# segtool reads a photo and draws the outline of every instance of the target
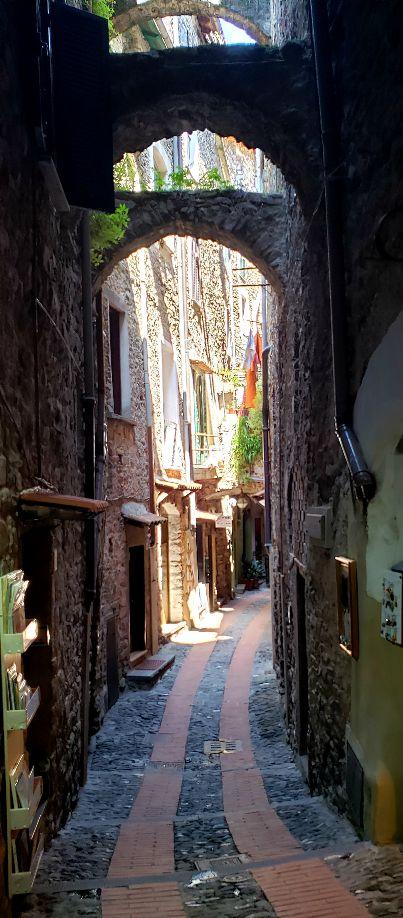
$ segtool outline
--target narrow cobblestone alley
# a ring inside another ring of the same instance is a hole
[[[148,690],[126,690],[108,715],[93,747],[88,783],[82,791],[77,808],[44,857],[33,894],[25,900],[21,916],[53,916],[60,918],[132,918],[197,916],[239,916],[307,916],[343,916],[349,918],[367,913],[365,907],[343,887],[343,855],[357,851],[361,892],[372,914],[400,914],[395,911],[379,910],[379,896],[372,876],[372,893],[364,894],[366,869],[372,861],[371,848],[358,842],[350,824],[318,797],[311,797],[286,743],[269,642],[268,595],[267,590],[243,596],[224,612],[219,631],[182,632],[183,643],[173,645],[176,661],[161,681]],[[216,739],[237,740],[239,749],[229,755],[205,754],[204,743]],[[351,868],[344,872],[347,887],[356,888],[354,857],[347,856]],[[337,881],[330,867],[336,866],[342,882]]]

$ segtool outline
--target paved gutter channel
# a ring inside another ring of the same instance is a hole
[[[182,821],[175,824],[175,862],[178,869],[196,869],[195,861],[199,858],[208,858],[238,854],[222,812],[223,806],[221,768],[219,755],[205,756],[203,750],[205,741],[219,739],[221,708],[228,668],[237,644],[247,625],[256,614],[256,609],[249,609],[245,612],[241,612],[234,623],[228,625],[215,647],[207,664],[194,701],[188,734],[181,794],[178,809],[178,817],[191,816],[189,822]],[[207,822],[202,817],[209,812],[217,814]]]
[[[360,841],[349,821],[332,808],[322,797],[311,797],[306,783],[294,761],[285,737],[284,724],[275,673],[272,668],[272,651],[266,638],[261,644],[256,656],[250,696],[249,711],[254,754],[262,776],[268,798],[280,818],[306,851],[344,847],[348,851]]]

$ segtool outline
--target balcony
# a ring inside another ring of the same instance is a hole
[[[204,478],[208,469],[210,474],[206,477],[211,477],[211,470],[215,470],[213,477],[218,477],[223,464],[223,448],[219,437],[216,435],[198,432],[193,435],[193,459],[195,470],[195,478]]]

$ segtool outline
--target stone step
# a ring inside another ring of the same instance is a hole
[[[161,632],[164,638],[168,638],[172,637],[172,635],[176,634],[181,630],[185,629],[187,626],[187,622],[184,620],[178,622],[168,623],[161,626]]]
[[[126,671],[126,681],[129,687],[133,685],[148,684],[152,684],[158,680],[168,668],[172,666],[175,660],[175,654],[171,653],[164,653],[160,650],[157,654],[149,656],[133,668]]]

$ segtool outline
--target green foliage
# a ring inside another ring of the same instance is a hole
[[[262,458],[263,454],[262,427],[262,401],[261,386],[257,390],[255,407],[250,410],[248,415],[243,415],[239,418],[237,427],[233,437],[231,448],[231,464],[234,475],[236,479],[239,483],[246,483],[250,478],[254,463]]]
[[[115,190],[122,191],[128,191],[132,192],[136,190],[136,173],[135,162],[133,154],[126,153],[119,162],[115,164],[113,170]]]
[[[261,381],[258,381],[257,385],[255,402],[255,406],[249,410],[248,420],[250,429],[253,436],[256,436],[262,438],[262,386]]]
[[[89,9],[95,14],[106,19],[108,21],[109,37],[111,40],[117,34],[113,23],[113,18],[115,10],[115,0],[91,0],[93,1],[88,3]]]
[[[242,387],[245,383],[245,371],[242,369],[234,369],[225,369],[220,372],[221,377],[224,381],[229,383],[233,390]]]
[[[199,181],[196,181],[188,168],[184,168],[174,170],[165,178],[158,169],[154,169],[154,184],[152,190],[146,181],[142,181],[141,186],[143,191],[154,190],[159,192],[166,191],[171,191],[194,190],[200,189],[209,190],[224,190],[232,187],[229,182],[222,178],[217,168],[207,170],[201,177]]]
[[[169,190],[176,190],[193,189],[197,187],[197,184],[188,168],[184,169],[178,169],[173,171],[168,177],[168,186]]]
[[[222,178],[218,169],[213,167],[212,169],[208,170],[202,175],[198,185],[201,188],[207,190],[224,190],[233,187],[230,182]]]
[[[93,266],[97,267],[102,263],[103,257],[103,253],[109,248],[120,242],[123,237],[129,222],[129,212],[126,204],[120,204],[113,214],[106,214],[102,212],[92,212],[90,218],[91,240],[91,261]]]
[[[243,562],[243,577],[247,580],[255,580],[259,581],[265,579],[265,570],[264,565],[262,562],[255,559]]]

